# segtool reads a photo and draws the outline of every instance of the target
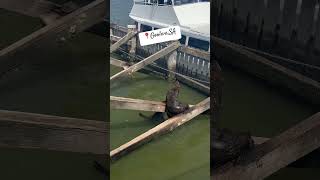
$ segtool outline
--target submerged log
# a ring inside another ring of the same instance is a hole
[[[252,150],[241,156],[237,162],[230,162],[225,165],[217,170],[213,171],[211,179],[217,180],[232,179],[263,179],[267,177],[282,168],[308,154],[316,149],[320,147],[320,113],[317,113],[286,131],[275,137],[263,143]]]
[[[110,156],[111,160],[115,160],[121,157],[134,150],[140,146],[148,141],[152,140],[154,138],[158,135],[168,132],[172,131],[176,128],[189,121],[193,118],[204,112],[210,108],[210,98],[208,98],[193,107],[192,107],[188,110],[185,112],[171,118],[167,120],[153,128],[133,139],[127,143],[126,143],[115,149],[110,152]]]
[[[38,149],[74,152],[100,154],[107,154],[108,144],[108,132],[107,123],[99,121],[62,117],[47,115],[0,110],[0,147],[13,148]]]

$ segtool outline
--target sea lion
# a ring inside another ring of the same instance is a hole
[[[187,110],[189,109],[189,105],[187,104],[182,103],[178,101],[178,97],[179,93],[181,87],[178,81],[176,81],[174,87],[167,92],[166,97],[166,101],[164,101],[166,104],[166,108],[164,113],[162,112],[157,112],[153,114],[153,115],[149,117],[144,115],[141,113],[138,115],[146,119],[149,119],[157,121],[163,121],[178,114],[182,113]]]
[[[254,146],[254,142],[251,137],[252,136],[248,133],[237,133],[226,129],[222,129],[214,128],[212,126],[211,131],[211,154],[210,159],[211,157],[211,168],[216,168],[224,164],[229,161],[237,159],[240,155],[253,148]]]
[[[181,113],[189,109],[189,105],[187,104],[182,103],[179,101],[178,100],[179,92],[181,87],[178,81],[176,81],[175,84],[175,86],[167,92],[166,99],[166,112],[169,117],[171,117]]]

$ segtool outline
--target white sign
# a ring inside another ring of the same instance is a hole
[[[151,31],[148,31],[139,33],[139,35],[140,45],[143,46],[153,44],[170,41],[177,40],[181,39],[181,31],[179,26],[171,26],[173,27],[164,28]]]

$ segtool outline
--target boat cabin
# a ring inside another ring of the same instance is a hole
[[[140,32],[148,31],[171,26],[179,25],[181,29],[182,37],[180,40],[180,43],[186,46],[199,49],[206,51],[210,51],[210,2],[207,0],[134,0],[134,4],[129,16],[136,22],[137,27]]]

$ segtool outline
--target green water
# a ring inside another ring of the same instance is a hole
[[[317,112],[315,107],[278,88],[272,87],[263,81],[232,68],[223,66],[223,75],[225,79],[223,93],[223,111],[222,109],[219,125],[239,131],[249,131],[253,136],[272,137],[284,131],[288,128],[312,115]],[[313,171],[318,169],[300,168],[284,168],[268,178],[270,180],[297,179],[303,179],[314,180],[319,179],[320,175],[319,173]],[[314,159],[311,161],[320,161],[318,160]],[[307,166],[310,162],[306,162]]]
[[[117,161],[111,165],[111,179],[123,180],[128,179],[209,179],[209,116],[205,115],[201,115],[190,122],[182,126],[171,133],[162,136],[147,144]],[[110,88],[111,95],[149,100],[161,101],[165,100],[166,91],[171,87],[171,84],[160,78],[140,73],[135,73],[134,76],[112,84]],[[160,123],[144,119],[139,116],[138,111],[120,110],[112,110],[110,115],[111,125],[111,150],[125,143]],[[205,96],[186,86],[182,86],[180,94],[180,99],[184,102],[191,104],[195,104],[205,99]],[[110,67],[111,75],[117,72],[120,68]],[[146,115],[151,115],[151,113],[141,112]]]
[[[105,121],[107,118],[106,96],[107,98],[106,85],[107,68],[105,53],[106,42],[103,37],[99,37],[88,33],[81,33],[74,39],[62,44],[58,44],[54,41],[46,42],[25,50],[22,56],[18,56],[15,58],[23,58],[23,64],[4,76],[0,80],[0,109],[38,113],[70,117],[83,118],[95,120]],[[1,172],[0,179],[9,180],[18,180],[25,179],[40,180],[75,179],[79,180],[98,179],[103,179],[102,174],[95,169],[93,165],[94,159],[105,164],[105,157],[89,154],[78,153],[58,152],[42,150],[34,150],[12,149],[0,148],[0,166]],[[2,48],[41,27],[40,20],[1,10],[0,13],[0,40]]]

